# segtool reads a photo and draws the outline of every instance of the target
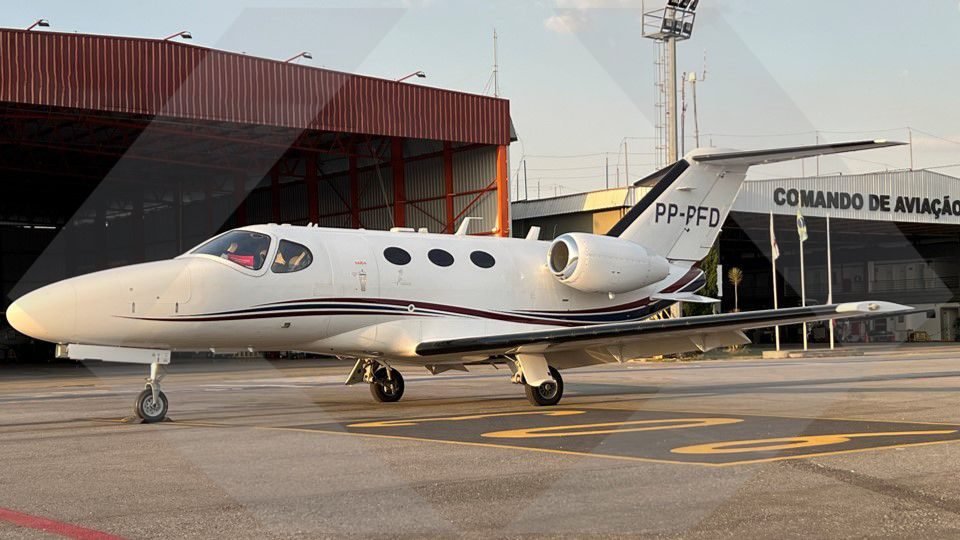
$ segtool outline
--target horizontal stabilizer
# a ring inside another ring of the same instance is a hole
[[[652,296],[652,300],[659,300],[677,302],[682,302],[706,304],[720,303],[721,300],[691,293],[671,293],[669,294],[656,294]]]
[[[882,140],[851,142],[827,144],[752,151],[740,151],[698,155],[692,156],[697,162],[711,165],[752,166],[840,153],[897,146],[905,144],[900,142],[893,142]]]

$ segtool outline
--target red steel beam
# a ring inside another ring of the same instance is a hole
[[[205,219],[206,233],[211,236],[214,231],[213,219],[214,209],[214,198],[212,188],[208,182],[204,186],[204,202],[203,200]]]
[[[391,166],[393,174],[394,216],[394,226],[399,227],[404,227],[406,223],[405,216],[405,208],[406,204],[405,195],[405,164],[403,154],[403,138],[393,137],[391,140]]]
[[[476,195],[464,208],[460,213],[455,216],[455,221],[459,220],[462,217],[474,206],[488,193],[497,191],[497,186],[498,182],[495,178],[484,189],[471,191],[473,192],[459,193],[458,195],[474,194],[475,192]],[[498,233],[495,228],[494,233]]]
[[[453,234],[455,225],[454,184],[453,150],[450,142],[444,142],[443,153],[443,166],[445,187],[446,211],[446,223],[444,232]]]
[[[281,208],[281,203],[280,198],[281,194],[280,187],[280,173],[278,164],[274,164],[270,171],[271,177],[271,200],[272,218],[275,223],[282,223]]]
[[[134,244],[133,249],[136,258],[135,262],[142,262],[146,260],[145,248],[146,244],[145,233],[144,210],[144,199],[142,191],[138,190],[132,190],[132,212],[133,240]]]
[[[246,191],[245,178],[241,175],[238,174],[234,180],[234,189],[233,193],[236,210],[235,209],[236,225],[240,227],[247,225],[246,207],[245,209]]]
[[[507,162],[507,145],[497,145],[497,152],[496,175],[497,200],[497,222],[496,233],[502,237],[510,237],[510,203]]]
[[[151,133],[169,134],[178,138],[189,138],[211,140],[230,143],[306,151],[313,151],[326,154],[341,155],[347,150],[342,150],[338,132],[308,131],[304,135],[291,137],[284,132],[272,132],[259,139],[247,138],[206,131],[218,127],[158,120],[124,120],[113,118],[102,118],[95,115],[69,114],[52,112],[8,113],[0,110],[0,118],[15,120],[29,120],[71,122],[84,122],[99,126],[141,131],[147,130]],[[319,148],[305,144],[308,140],[310,134],[323,134],[326,133],[335,133],[332,149]],[[227,133],[243,131],[242,127],[227,129]],[[376,138],[377,136],[367,134],[367,138]],[[471,146],[484,146],[474,142]],[[361,157],[372,157],[364,155],[357,154]]]
[[[351,226],[356,229],[361,227],[360,214],[360,189],[359,172],[357,166],[357,157],[352,154],[349,158],[349,189],[351,222]]]
[[[306,174],[304,180],[306,184],[308,211],[308,222],[315,224],[319,222],[319,190],[317,174],[317,155],[311,152],[306,155]]]
[[[132,152],[123,150],[107,151],[84,147],[80,148],[62,145],[0,139],[0,144],[7,144],[18,146],[56,150],[63,152],[77,153],[110,157],[162,163],[228,171],[242,171],[242,168],[213,164],[197,161],[179,160],[154,156],[139,155]]]

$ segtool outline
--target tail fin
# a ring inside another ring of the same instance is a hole
[[[695,150],[673,165],[640,182],[656,181],[655,186],[606,234],[619,237],[642,245],[652,252],[672,260],[698,261],[704,258],[714,243],[745,178],[748,169],[752,166],[830,154],[895,146],[903,143],[878,140],[753,151],[716,152],[712,149]]]

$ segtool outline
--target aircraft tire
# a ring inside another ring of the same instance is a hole
[[[545,383],[537,387],[525,384],[524,386],[526,395],[529,402],[535,406],[553,406],[559,403],[563,395],[564,385],[563,380],[558,370],[551,366],[549,370],[551,377],[556,381],[555,385],[551,383]]]
[[[152,392],[149,388],[144,390],[139,394],[135,403],[134,411],[137,417],[141,418],[146,423],[156,423],[164,420],[168,411],[169,401],[162,391],[158,392],[159,404],[155,404],[153,398]]]
[[[371,394],[376,401],[383,403],[399,401],[403,395],[405,386],[403,378],[399,371],[393,369],[391,376],[392,380],[387,380],[387,369],[381,366],[375,373],[374,378],[374,382],[370,383]]]

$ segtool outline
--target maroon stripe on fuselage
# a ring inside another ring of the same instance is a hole
[[[522,310],[514,313],[484,310],[427,302],[414,302],[396,299],[362,298],[330,298],[320,299],[314,298],[259,304],[255,307],[288,305],[313,302],[339,302],[378,305],[403,306],[413,305],[418,308],[440,311],[464,316],[518,323],[571,327],[603,324],[610,321],[576,321],[553,318],[536,317],[538,315],[565,316],[614,314],[623,311],[645,307],[652,303],[651,299],[647,298],[611,307],[564,311],[544,311]],[[120,317],[128,319],[151,321],[201,322],[266,319],[274,318],[335,315],[398,315],[423,317],[443,315],[411,312],[364,312],[362,307],[355,310],[326,310],[222,314],[207,316],[185,316],[173,318],[151,317]],[[671,293],[681,289],[693,281],[702,273],[699,269],[692,268],[672,285],[663,290],[664,293]]]
[[[440,317],[444,315],[410,312],[366,312],[358,310],[321,310],[317,311],[263,312],[244,314],[208,316],[186,316],[174,318],[116,316],[126,319],[156,322],[211,322],[265,319],[289,317],[322,316],[338,315],[393,316]],[[483,318],[503,321],[554,326],[567,326],[572,327],[589,325],[589,322],[585,323],[537,318],[516,317],[492,313]]]
[[[368,298],[311,298],[259,304],[256,307],[315,302],[345,302],[379,304],[399,306],[413,305],[420,307],[485,318],[493,317],[503,320],[509,320],[502,317],[510,317],[509,312],[489,311],[435,303],[392,299]],[[532,317],[537,314],[562,315],[599,314],[610,313],[648,306],[651,302],[651,298],[646,298],[632,302],[613,306],[578,310],[519,310],[515,313],[522,317]],[[687,285],[697,278],[702,272],[698,269],[691,269],[673,284],[662,291],[664,293],[672,293]]]

